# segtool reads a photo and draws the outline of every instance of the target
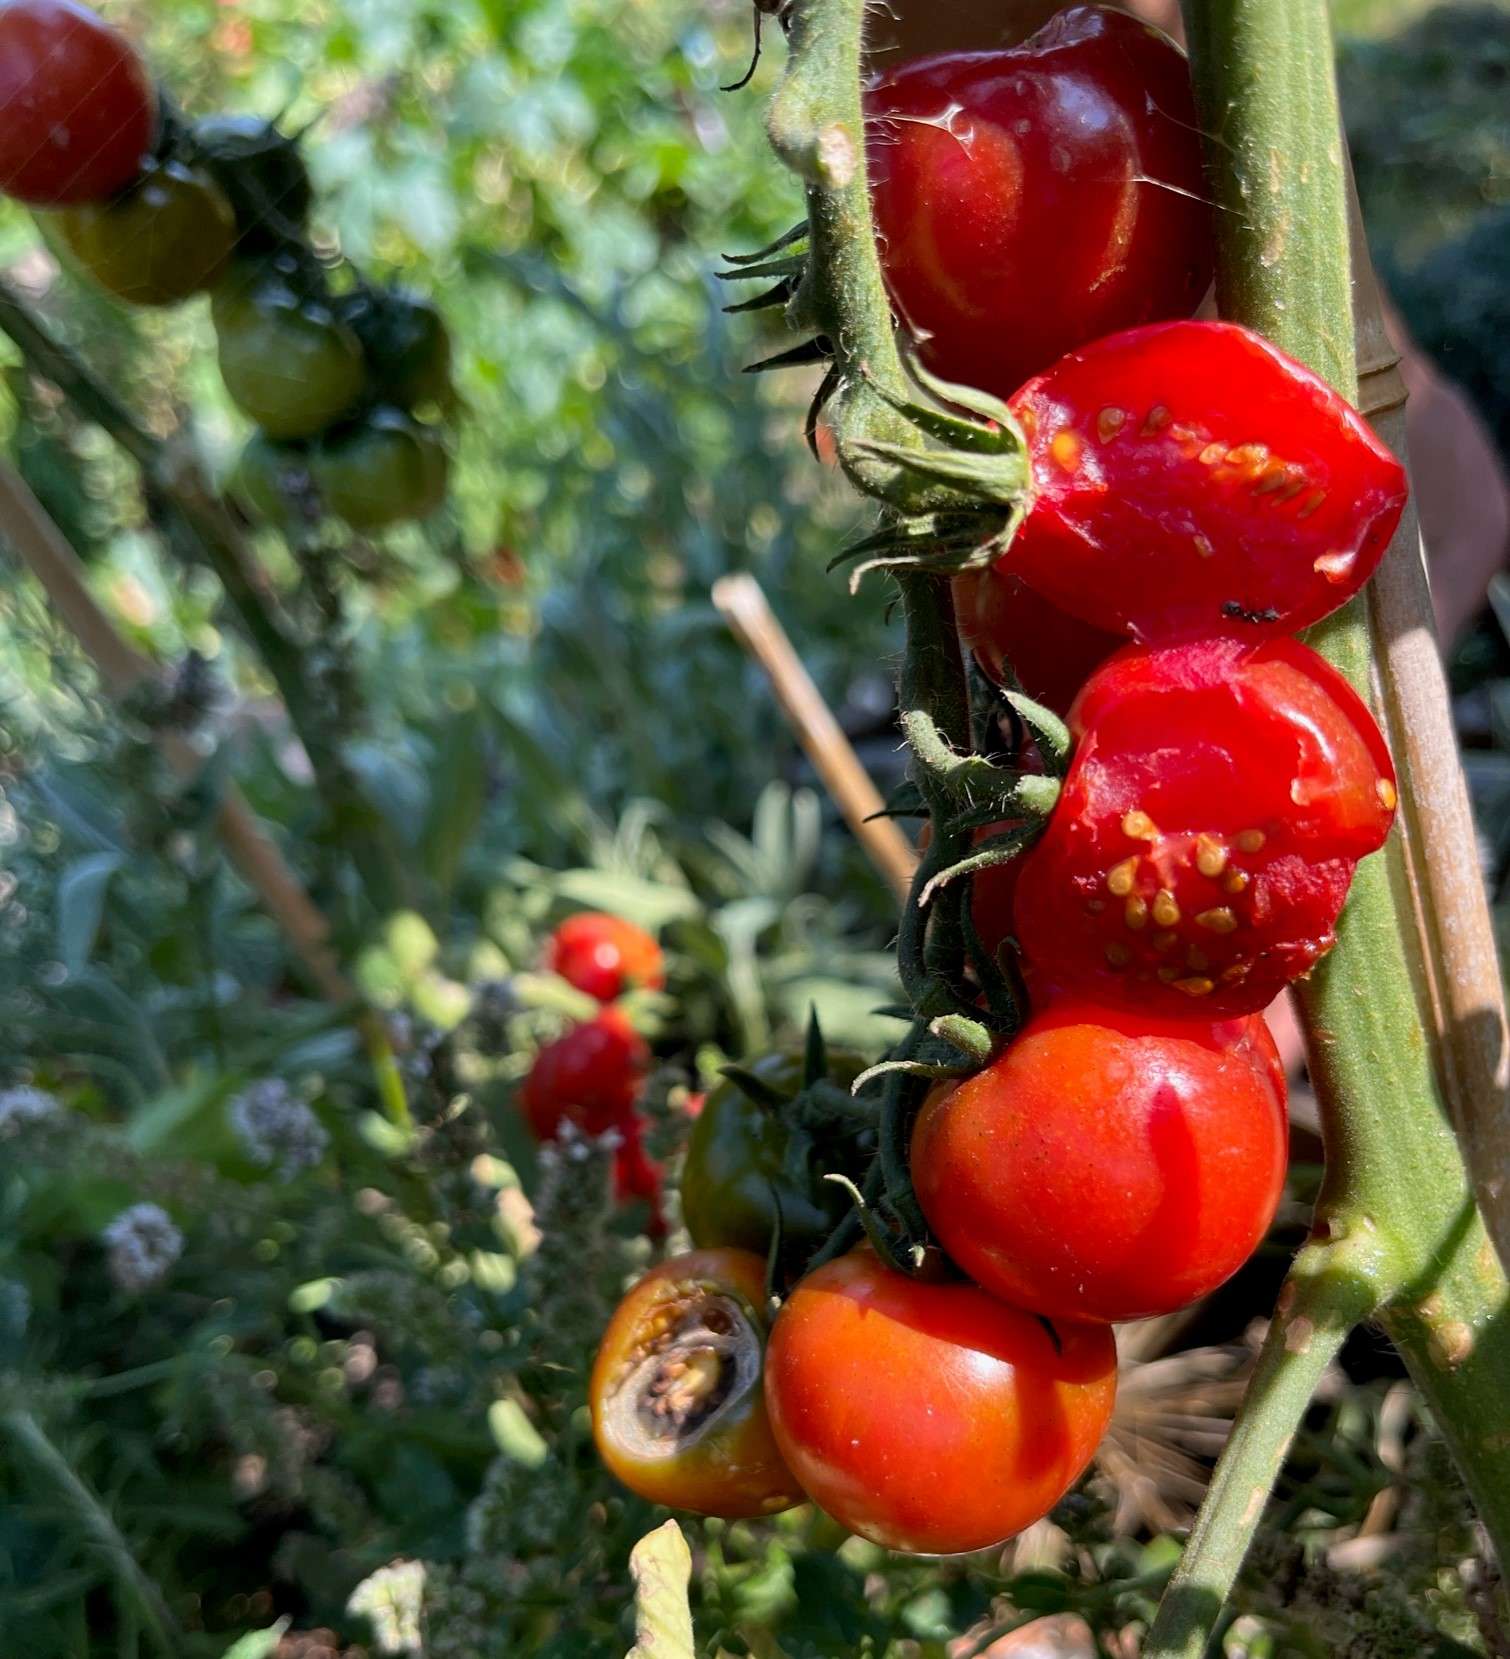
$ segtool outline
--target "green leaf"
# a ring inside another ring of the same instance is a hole
[[[676,1521],[670,1520],[640,1539],[630,1554],[630,1568],[635,1584],[636,1644],[626,1659],[695,1659],[694,1636],[688,1596],[691,1567],[691,1553]]]
[[[100,851],[83,855],[68,866],[59,879],[56,903],[58,954],[70,974],[78,973],[89,960],[98,933],[110,880],[125,862],[125,854],[114,851]]]

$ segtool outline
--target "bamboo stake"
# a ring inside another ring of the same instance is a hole
[[[733,632],[769,676],[777,698],[804,749],[874,867],[904,903],[918,862],[915,848],[891,818],[875,816],[884,810],[884,801],[796,653],[755,578],[745,573],[721,577],[713,586],[711,597]]]
[[[91,595],[76,553],[14,467],[0,459],[0,528],[46,591],[53,606],[95,664],[109,693],[117,700],[155,674],[155,666],[124,639]],[[228,855],[285,934],[321,994],[335,1003],[353,1001],[357,994],[340,970],[329,946],[329,925],[277,848],[260,827],[235,784],[226,785],[217,812],[217,828]],[[171,765],[182,775],[190,778],[202,769],[205,760],[178,734],[164,731],[157,738]]]

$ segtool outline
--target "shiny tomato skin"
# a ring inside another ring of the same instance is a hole
[[[880,78],[867,93],[867,151],[883,270],[896,310],[913,331],[924,364],[942,377],[983,388],[1004,398],[1063,353],[1101,335],[1154,320],[1192,315],[1209,285],[1213,266],[1212,233],[1188,63],[1168,37],[1123,13],[1084,4],[1067,9],[1026,42],[1009,50],[945,54],[901,65]]]
[[[799,1282],[776,1318],[767,1350],[765,1388],[775,1439],[792,1471],[813,1500],[848,1530],[893,1550],[948,1555],[997,1545],[1048,1513],[1086,1468],[1108,1424],[1115,1396],[1116,1356],[1112,1333],[1104,1327],[1068,1323],[1054,1328],[963,1283],[925,1283],[900,1275],[863,1249],[829,1263]]]
[[[1241,1266],[1266,1234],[1282,1193],[1287,1155],[1286,1096],[1277,1054],[1261,1015],[1224,1023],[1149,1018],[1066,999],[1035,1015],[998,1058],[975,1076],[930,1095],[914,1131],[911,1168],[919,1200],[937,1238],[962,1270],[991,1295],[1054,1318],[1118,1322],[1172,1312],[1213,1290]]]
[[[157,124],[157,97],[149,72],[133,45],[77,0],[0,0],[0,190],[29,204],[44,207],[105,200],[134,181],[153,145]]]
[[[1257,1012],[1329,950],[1356,862],[1384,844],[1397,806],[1394,772],[1382,734],[1365,704],[1335,670],[1297,641],[1212,638],[1157,647],[1127,646],[1103,666],[1082,691],[1068,717],[1076,751],[1046,832],[1021,861],[1015,902],[1016,937],[1028,962],[1059,988],[1115,1005],[1199,1020]]]
[[[1403,468],[1358,413],[1318,377],[1250,330],[1226,322],[1182,321],[1128,331],[1072,351],[1009,400],[1029,442],[1033,488],[1030,510],[1001,564],[1049,600],[1094,627],[1150,641],[1221,631],[1252,636],[1290,634],[1322,618],[1355,594],[1375,569],[1397,525],[1409,491]]]
[[[554,1138],[568,1121],[591,1135],[622,1126],[633,1110],[649,1060],[649,1049],[618,1008],[605,1008],[596,1018],[577,1025],[538,1052],[523,1085],[520,1098],[532,1130],[541,1141]]]
[[[235,239],[235,220],[228,200],[208,172],[172,161],[148,163],[131,187],[106,201],[85,203],[60,210],[56,223],[63,240],[86,273],[105,290],[128,303],[146,306],[171,306],[211,287],[228,261]]]
[[[582,912],[567,918],[551,934],[546,947],[546,967],[583,993],[607,1004],[633,989],[663,989],[665,982],[664,957],[654,936],[625,919],[604,912]]]
[[[1063,715],[1090,674],[1112,653],[1126,643],[1126,636],[1096,628],[1047,600],[1015,576],[1000,561],[995,566],[960,573],[952,581],[959,633],[984,673],[1001,686],[1014,682],[1027,696]]]
[[[852,1201],[842,1188],[823,1179],[823,1159],[816,1149],[794,1166],[792,1132],[777,1113],[750,1100],[731,1079],[723,1078],[707,1091],[688,1138],[681,1183],[683,1218],[692,1239],[699,1246],[727,1245],[751,1250],[765,1258],[779,1218],[785,1257],[803,1264],[842,1219]],[[795,1048],[774,1050],[743,1063],[745,1069],[782,1094],[795,1097],[804,1082],[804,1051]],[[846,1089],[866,1067],[867,1061],[856,1053],[828,1049],[828,1078]]]
[[[803,1494],[775,1444],[761,1386],[761,1355],[768,1333],[763,1260],[752,1253],[730,1249],[699,1250],[663,1262],[642,1277],[619,1304],[602,1339],[589,1387],[594,1436],[602,1461],[622,1483],[649,1501],[730,1519],[772,1514],[801,1502]],[[724,1402],[698,1423],[696,1399],[683,1403],[677,1388],[720,1379],[734,1380]],[[698,1330],[699,1314],[711,1310],[714,1329]],[[679,1422],[676,1409],[689,1406],[693,1415]]]

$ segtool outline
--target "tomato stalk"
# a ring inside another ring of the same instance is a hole
[[[1376,1317],[1394,1339],[1450,1447],[1502,1559],[1510,1552],[1510,1437],[1504,1433],[1503,1402],[1510,1394],[1510,1325],[1505,1274],[1488,1235],[1439,1085],[1437,1033],[1432,1029],[1403,846],[1398,838],[1360,865],[1334,949],[1299,990],[1327,1146],[1327,1173],[1311,1239],[1292,1269],[1238,1420],[1144,1651],[1153,1657],[1202,1653],[1316,1383],[1355,1322]],[[1212,184],[1219,204],[1218,298],[1223,317],[1254,327],[1355,399],[1357,380],[1345,167],[1328,18],[1323,0],[1186,0],[1185,9]],[[1374,665],[1387,680],[1391,666],[1360,600],[1316,628],[1310,641],[1366,694]]]

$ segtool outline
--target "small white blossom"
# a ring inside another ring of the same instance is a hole
[[[228,1109],[231,1125],[247,1154],[258,1164],[274,1169],[286,1181],[321,1162],[330,1138],[310,1107],[280,1079],[270,1078],[255,1083],[232,1100]]]
[[[0,1137],[6,1137],[35,1124],[59,1117],[63,1111],[62,1103],[51,1093],[29,1085],[16,1085],[0,1091]]]
[[[130,1292],[139,1292],[153,1287],[162,1281],[182,1252],[183,1236],[162,1208],[149,1201],[132,1206],[118,1214],[103,1231],[102,1238],[107,1248],[107,1264],[110,1275],[120,1289]]]
[[[355,1587],[348,1600],[347,1610],[370,1620],[378,1653],[386,1655],[419,1655],[422,1651],[421,1619],[426,1573],[424,1562],[398,1560],[370,1575]]]

